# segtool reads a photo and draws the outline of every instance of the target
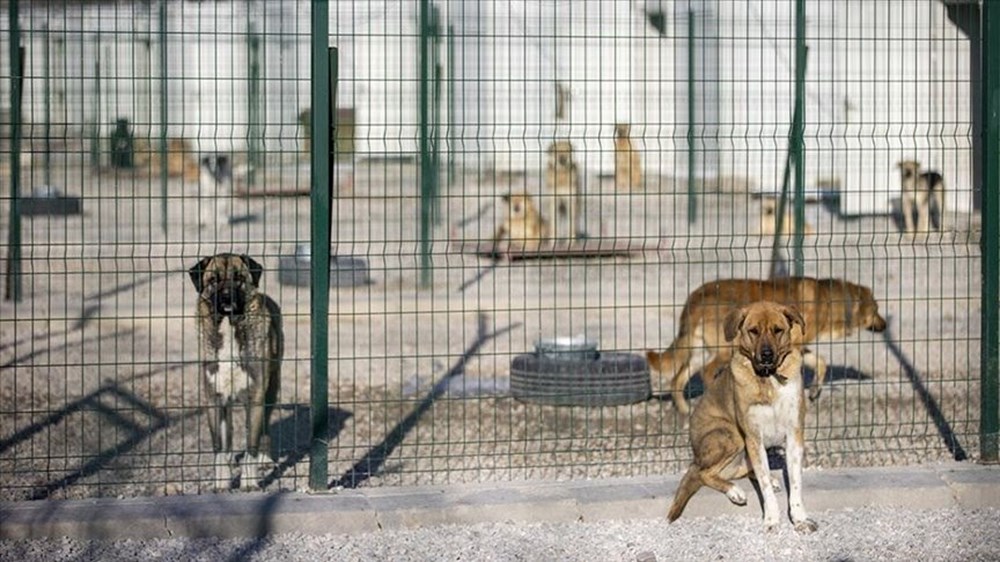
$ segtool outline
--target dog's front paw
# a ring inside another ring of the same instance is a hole
[[[818,524],[812,519],[807,518],[794,522],[794,527],[796,531],[802,534],[808,534],[814,532],[818,529]]]
[[[747,500],[746,496],[744,492],[739,486],[734,484],[730,488],[726,493],[727,498],[733,503],[737,505],[743,506],[747,504]]]
[[[765,531],[770,532],[774,532],[780,524],[780,518],[776,516],[772,516],[765,514],[763,522],[764,524]]]
[[[809,390],[808,397],[811,402],[813,402],[819,398],[823,390],[821,384],[814,383]]]

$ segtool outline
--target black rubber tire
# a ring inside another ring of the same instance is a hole
[[[365,259],[345,256],[335,256],[331,258],[330,273],[330,287],[346,287],[370,284],[369,269]],[[295,256],[284,256],[279,259],[279,282],[283,284],[305,287],[310,286],[311,280],[310,263]]]
[[[515,357],[511,364],[511,395],[524,402],[561,406],[613,406],[630,404],[646,400],[651,396],[650,372],[645,358],[633,354],[619,353],[602,353],[596,360],[576,359],[561,359],[525,354]]]

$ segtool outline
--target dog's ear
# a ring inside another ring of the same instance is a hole
[[[735,340],[739,334],[746,316],[746,310],[742,307],[730,309],[724,320],[724,335],[727,342]]]
[[[252,258],[244,254],[240,255],[241,260],[245,263],[251,275],[254,286],[259,286],[260,279],[263,273],[263,266],[257,262]]]
[[[790,306],[784,306],[781,311],[791,325],[791,331],[794,341],[799,342],[803,340],[805,333],[805,322],[803,317],[797,308]]]
[[[211,256],[202,258],[202,259],[189,269],[189,275],[194,285],[199,293],[203,291],[203,276],[204,272],[212,258]]]

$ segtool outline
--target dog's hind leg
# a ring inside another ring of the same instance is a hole
[[[692,464],[682,479],[675,494],[674,499],[668,513],[668,521],[672,522],[679,518],[690,499],[702,486],[701,479],[699,475],[700,469],[697,465]]]
[[[810,386],[808,396],[810,401],[814,401],[819,398],[823,388],[827,371],[827,365],[824,359],[817,354],[808,349],[804,349],[802,356],[803,365],[807,366],[814,371],[814,377]]]

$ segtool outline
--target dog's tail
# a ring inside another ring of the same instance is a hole
[[[668,521],[672,523],[679,518],[691,498],[702,486],[698,467],[692,464],[682,479],[678,487],[672,504],[668,512]]]

